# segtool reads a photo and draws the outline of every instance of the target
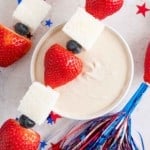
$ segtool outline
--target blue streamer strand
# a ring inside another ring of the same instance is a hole
[[[142,150],[146,150],[145,149],[143,138],[142,135],[138,132],[139,137],[140,137],[142,148]]]

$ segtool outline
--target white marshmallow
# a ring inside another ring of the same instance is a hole
[[[22,1],[17,7],[13,14],[13,18],[17,21],[15,22],[20,22],[26,25],[30,28],[31,33],[32,33],[37,29],[41,22],[46,16],[51,8],[51,6],[44,1],[42,0],[22,0]]]
[[[76,41],[86,49],[84,50],[90,50],[97,39],[100,35],[104,28],[104,24],[102,24],[99,20],[95,18],[84,10],[83,8],[78,8],[76,12],[71,18],[65,25],[62,30],[69,36]]]
[[[27,116],[36,123],[40,125],[41,124],[45,121],[49,114],[52,110],[52,109],[56,102],[59,96],[59,93],[55,91],[49,87],[45,87],[43,84],[36,82],[34,82],[29,88],[29,89],[26,93],[22,100],[21,99],[20,104],[18,108],[18,111]]]

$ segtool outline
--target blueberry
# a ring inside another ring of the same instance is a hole
[[[25,25],[21,23],[16,23],[14,27],[15,30],[18,34],[23,35],[27,35],[31,32],[29,32],[29,28]]]
[[[19,119],[19,121],[20,125],[24,127],[25,128],[33,128],[31,127],[35,126],[35,122],[30,119],[26,116],[25,115],[21,115]]]
[[[68,50],[73,52],[74,53],[80,53],[82,48],[82,46],[74,40],[69,40],[66,45],[66,46]]]

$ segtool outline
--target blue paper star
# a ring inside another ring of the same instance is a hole
[[[48,117],[47,120],[48,125],[49,124],[53,124],[55,122],[51,119],[53,118]]]
[[[49,19],[45,21],[45,26],[51,27],[52,23],[53,24],[51,20]]]
[[[22,1],[23,0],[17,0],[17,2],[19,5]]]
[[[44,149],[47,145],[48,144],[44,141],[43,140],[40,144],[40,150]]]

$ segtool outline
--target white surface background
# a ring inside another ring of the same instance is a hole
[[[136,15],[137,10],[136,6],[137,4],[142,5],[145,0],[126,0],[123,7],[119,12],[114,15],[103,20],[106,24],[110,25],[116,29],[125,39],[128,43],[131,49],[134,59],[135,67],[135,71],[133,83],[127,96],[126,95],[126,100],[132,95],[142,81],[143,73],[143,64],[144,56],[147,44],[150,39],[150,12],[148,12],[145,18],[141,15]],[[0,124],[2,124],[6,119],[10,118],[14,118],[18,115],[17,108],[20,100],[28,88],[31,83],[30,76],[30,62],[32,54],[37,43],[44,33],[48,30],[46,27],[40,26],[32,39],[34,44],[32,48],[28,54],[20,60],[14,64],[7,68],[0,68]],[[150,135],[150,89],[144,96],[142,100],[134,112],[132,116],[132,121],[134,130],[139,131],[143,136],[145,144],[146,150],[150,150],[150,141],[149,143]],[[78,6],[84,1],[82,0],[47,0],[48,3],[51,3],[52,9],[47,18],[51,18],[53,22],[53,27],[69,19]],[[4,24],[9,27],[12,28],[13,23],[12,18],[12,11],[16,8],[17,4],[16,0],[0,0],[0,23]],[[45,137],[45,136],[49,134],[59,136],[54,133],[59,129],[62,128],[62,132],[64,128],[65,130],[69,124],[76,121],[66,119],[62,119],[57,122],[57,124],[52,127],[45,124],[42,128],[37,126],[36,129],[40,131],[41,135]],[[148,0],[144,2],[146,2],[148,7],[150,8],[150,3]]]

